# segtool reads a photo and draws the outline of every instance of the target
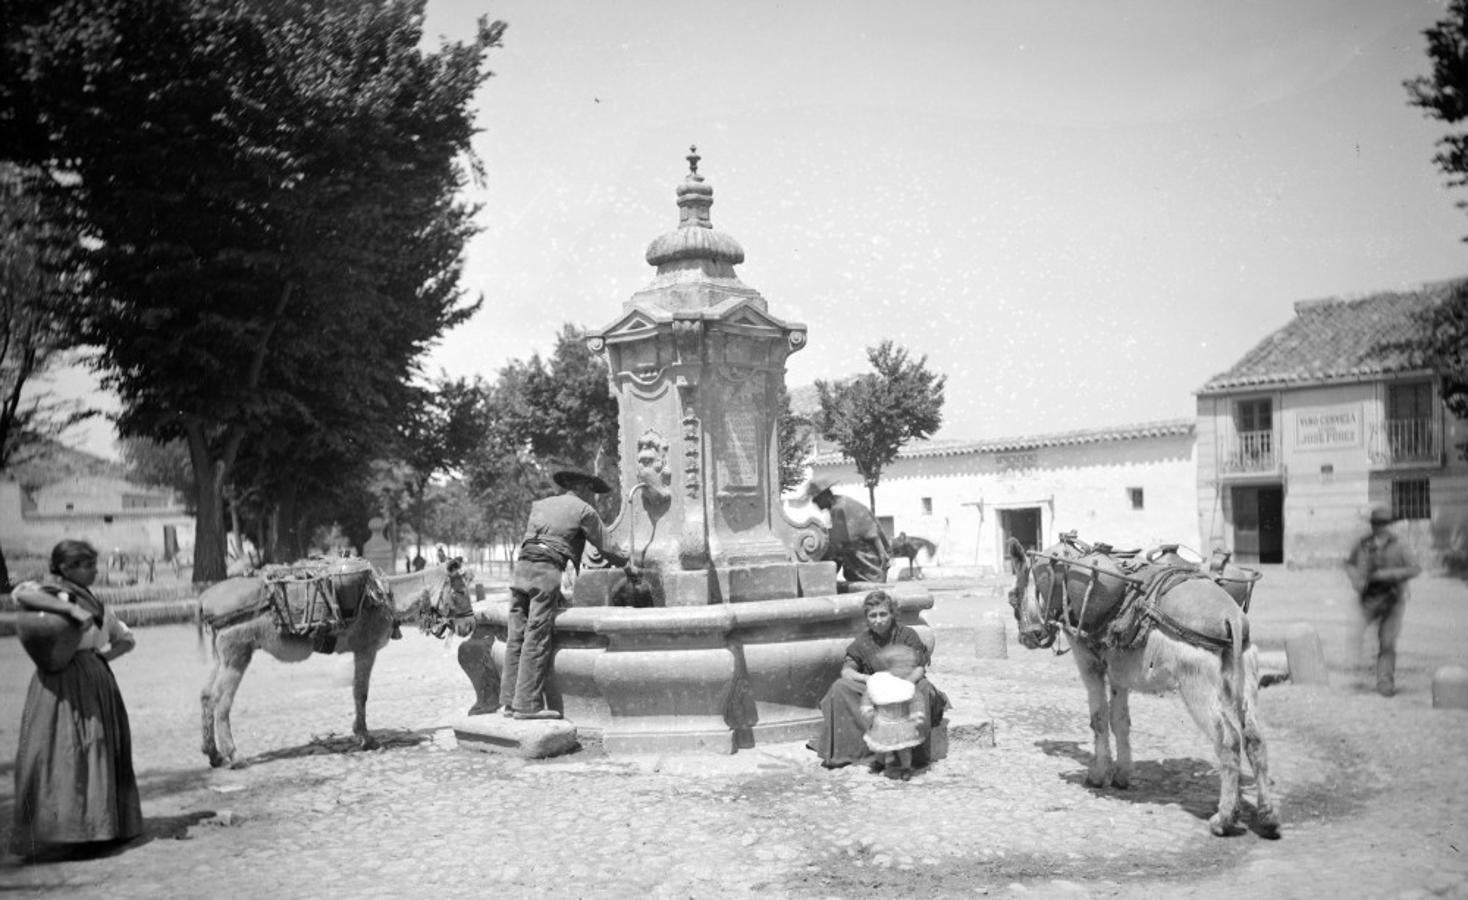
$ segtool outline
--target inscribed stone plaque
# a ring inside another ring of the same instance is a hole
[[[757,487],[759,483],[758,450],[761,415],[758,401],[763,395],[763,374],[757,374],[744,381],[730,383],[724,401],[720,445],[717,449],[716,460],[718,485],[722,487]]]

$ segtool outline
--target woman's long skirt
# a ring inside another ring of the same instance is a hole
[[[81,651],[60,673],[36,673],[31,682],[23,711],[15,770],[16,801],[13,851],[30,856],[51,845],[124,840],[140,835],[144,829],[139,794],[132,762],[130,726],[124,702],[108,663],[93,651]]]

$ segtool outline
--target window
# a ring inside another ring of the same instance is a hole
[[[1132,510],[1142,510],[1144,507],[1144,492],[1142,487],[1128,487],[1127,492]]]
[[[1273,447],[1272,401],[1268,397],[1238,401],[1235,407],[1235,426],[1237,446],[1234,452],[1233,464],[1241,471],[1267,471],[1275,466]]]
[[[1398,479],[1392,481],[1392,509],[1395,517],[1404,520],[1431,519],[1430,482],[1428,478],[1418,479]]]
[[[927,516],[932,514],[932,497],[923,497],[921,500],[921,507],[923,515]]]
[[[1417,383],[1394,384],[1388,385],[1386,417],[1391,420],[1418,420],[1432,418],[1432,391],[1430,382],[1415,382]]]
[[[1433,458],[1436,444],[1433,428],[1433,407],[1432,386],[1430,382],[1388,384],[1386,394],[1385,429],[1392,460],[1400,462],[1425,461]]]
[[[1272,401],[1268,398],[1260,398],[1252,400],[1239,401],[1236,410],[1236,424],[1238,432],[1242,433],[1253,432],[1268,432],[1272,430]]]

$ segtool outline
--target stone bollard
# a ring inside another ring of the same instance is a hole
[[[1007,631],[1003,616],[995,611],[984,615],[976,630],[976,657],[983,659],[1007,659]]]
[[[1296,623],[1289,628],[1286,635],[1286,655],[1290,680],[1293,684],[1312,684],[1329,685],[1329,677],[1325,662],[1321,641],[1314,627],[1307,623]]]
[[[1450,709],[1468,709],[1468,670],[1461,666],[1452,665],[1439,668],[1434,675],[1431,690],[1433,708]]]

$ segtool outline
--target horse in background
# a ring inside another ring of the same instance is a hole
[[[913,579],[923,578],[921,571],[916,564],[916,558],[919,553],[926,553],[930,562],[936,557],[937,545],[933,542],[925,538],[908,535],[902,531],[891,543],[892,558],[903,557],[907,558],[909,562],[909,570]]]

